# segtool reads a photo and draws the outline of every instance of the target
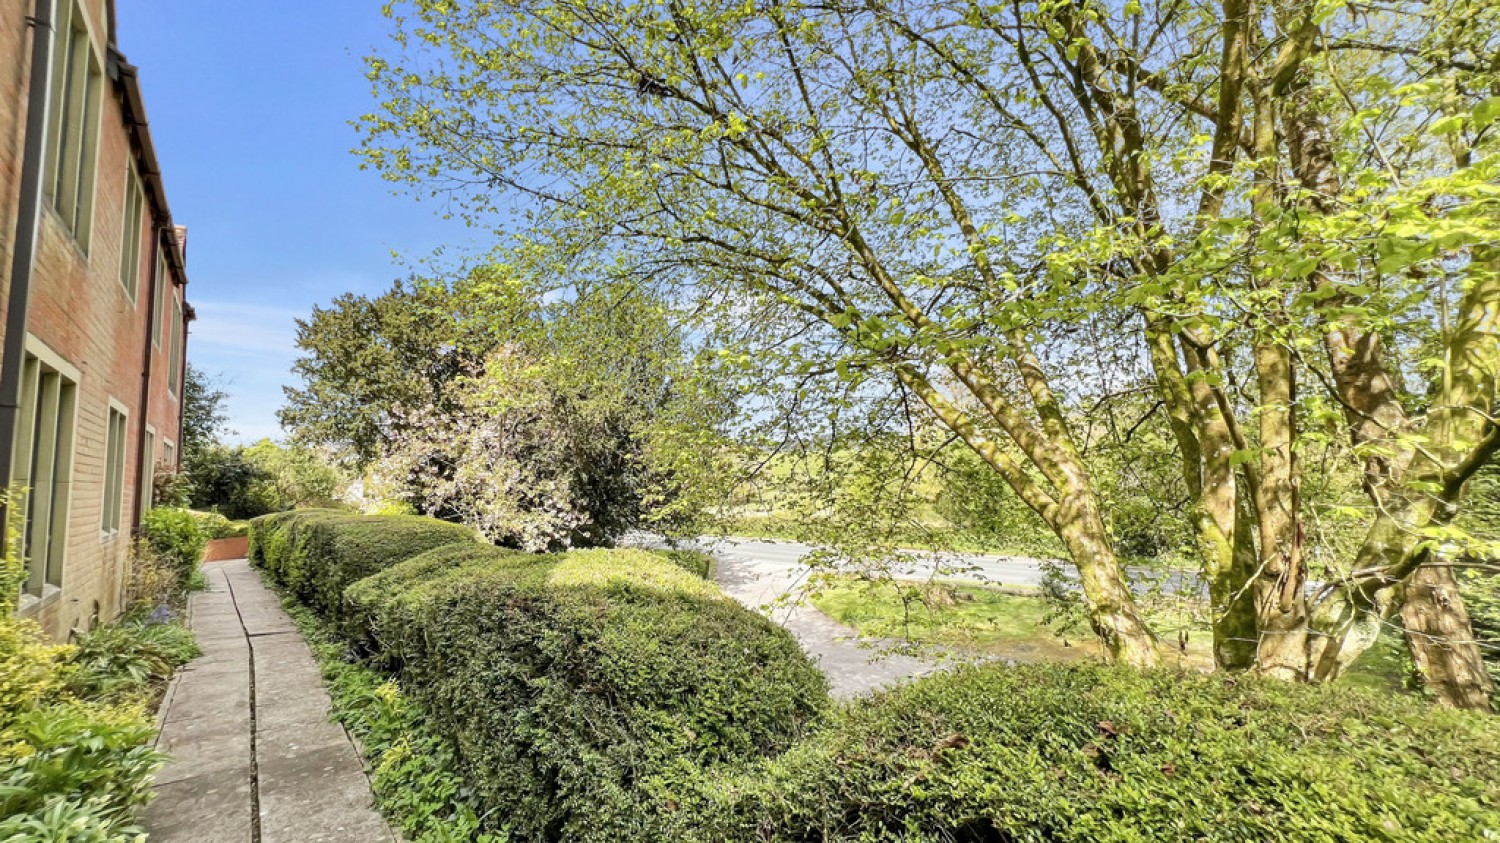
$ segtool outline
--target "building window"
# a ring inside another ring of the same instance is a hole
[[[177,465],[177,460],[175,444],[170,440],[163,440],[163,451],[162,462],[175,472]]]
[[[140,458],[140,468],[141,472],[139,498],[141,502],[140,511],[142,513],[154,506],[155,443],[156,439],[156,430],[147,424],[144,446]]]
[[[121,255],[120,281],[133,303],[137,300],[140,269],[142,238],[142,222],[145,200],[143,189],[133,166],[127,166],[124,225]]]
[[[66,2],[61,5],[53,55],[51,104],[52,108],[45,182],[46,196],[82,249],[88,251],[91,230],[103,77],[80,3]]]
[[[16,435],[13,483],[28,489],[23,502],[25,518],[23,549],[27,562],[26,594],[41,598],[49,587],[61,587],[71,493],[78,372],[37,342],[30,340],[24,360],[20,416]]]
[[[163,248],[159,243],[154,285],[153,301],[151,319],[152,342],[153,348],[159,349],[161,345],[162,320],[161,314],[166,305],[164,297],[165,281],[167,274],[167,266]]]
[[[172,302],[172,315],[170,329],[169,378],[168,382],[169,392],[174,396],[179,393],[182,374],[183,314],[181,301],[174,296]]]
[[[102,504],[101,530],[108,538],[117,533],[120,527],[125,483],[125,459],[128,430],[126,413],[112,402],[107,417],[105,460],[105,477]]]

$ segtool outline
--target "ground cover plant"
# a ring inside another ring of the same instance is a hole
[[[132,605],[123,618],[83,633],[73,645],[49,642],[35,623],[16,616],[9,600],[0,610],[0,838],[10,843],[135,843],[144,837],[134,818],[151,796],[150,777],[165,759],[150,746],[156,732],[151,714],[172,672],[198,654],[191,634],[177,619],[184,588],[192,581],[191,570],[179,555],[203,544],[173,513],[147,512],[152,537],[136,549],[135,570],[157,572],[132,578]],[[22,569],[18,549],[12,545],[4,560],[0,588],[16,594]]]

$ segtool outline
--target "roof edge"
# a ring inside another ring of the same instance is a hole
[[[184,255],[177,237],[145,108],[139,77],[139,68],[129,63],[124,55],[115,45],[111,44],[109,58],[113,72],[111,76],[122,93],[125,107],[125,122],[130,131],[131,145],[138,158],[138,170],[152,201],[154,222],[159,231],[158,236],[165,243],[169,243],[168,261],[177,276],[178,283],[185,287],[188,282]]]

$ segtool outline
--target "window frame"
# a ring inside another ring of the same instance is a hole
[[[144,240],[142,226],[145,210],[145,192],[134,162],[130,161],[126,167],[126,187],[121,248],[120,282],[132,304],[138,303],[141,260]]]
[[[185,316],[181,299],[174,290],[171,300],[171,316],[168,361],[168,393],[174,399],[180,396],[183,375],[181,358],[183,354],[184,339],[182,335]]]
[[[17,427],[11,483],[28,488],[23,503],[23,552],[27,558],[27,573],[22,589],[20,608],[24,611],[56,598],[61,593],[67,556],[74,470],[76,459],[79,386],[82,380],[79,370],[31,334],[26,335],[20,422]],[[35,564],[34,551],[39,538],[43,544],[41,564]],[[45,522],[42,535],[36,534],[38,509]],[[45,488],[45,495],[37,495],[37,488]]]
[[[126,471],[129,437],[129,410],[120,402],[110,397],[105,416],[104,485],[101,499],[100,534],[103,541],[111,540],[119,534],[123,521],[126,481]]]
[[[155,455],[157,436],[157,432],[154,426],[145,424],[145,446],[140,457],[140,490],[137,495],[141,503],[139,510],[141,518],[154,504]]]
[[[45,158],[44,192],[48,205],[58,217],[84,255],[89,255],[92,240],[104,93],[104,68],[84,5],[76,0],[61,0],[54,32],[49,141]]]
[[[167,304],[165,292],[168,269],[163,245],[158,237],[157,250],[157,256],[153,294],[152,331],[152,348],[158,350],[162,348],[162,335],[164,319],[162,313]]]

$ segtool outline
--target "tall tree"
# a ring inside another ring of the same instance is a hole
[[[1354,5],[1059,2],[601,3],[577,0],[507,4],[415,0],[395,6],[395,48],[370,62],[382,110],[367,117],[366,159],[389,177],[448,194],[477,219],[520,205],[529,238],[564,251],[599,250],[640,278],[684,289],[749,346],[795,372],[885,384],[916,401],[981,459],[1058,534],[1078,570],[1095,630],[1118,659],[1149,666],[1157,649],[1127,587],[1080,444],[1089,375],[1065,364],[1101,317],[1117,327],[1113,363],[1153,384],[1170,420],[1215,615],[1216,656],[1222,666],[1299,679],[1332,679],[1374,638],[1400,586],[1429,573],[1432,541],[1447,535],[1469,475],[1493,453],[1497,294],[1486,245],[1499,239],[1492,195],[1494,15],[1476,7],[1455,56],[1436,59],[1428,39],[1448,7],[1371,14]],[[1303,454],[1335,430],[1365,467],[1370,533],[1354,559],[1317,559],[1306,543]],[[1379,346],[1405,349],[1430,340],[1443,350],[1427,393],[1404,390],[1400,364]],[[1461,131],[1468,157],[1458,165],[1438,138]]]
[[[181,448],[186,459],[217,443],[224,434],[228,433],[228,418],[225,406],[228,395],[221,382],[205,374],[190,362],[186,368],[183,386]]]
[[[382,454],[382,448],[403,432],[389,408],[442,402],[446,385],[484,356],[492,345],[484,336],[486,330],[467,318],[464,298],[457,296],[446,285],[415,279],[374,297],[346,293],[297,322],[297,344],[302,354],[292,368],[302,381],[301,386],[285,387],[286,403],[277,415],[297,444],[327,448],[343,459],[362,467]]]

